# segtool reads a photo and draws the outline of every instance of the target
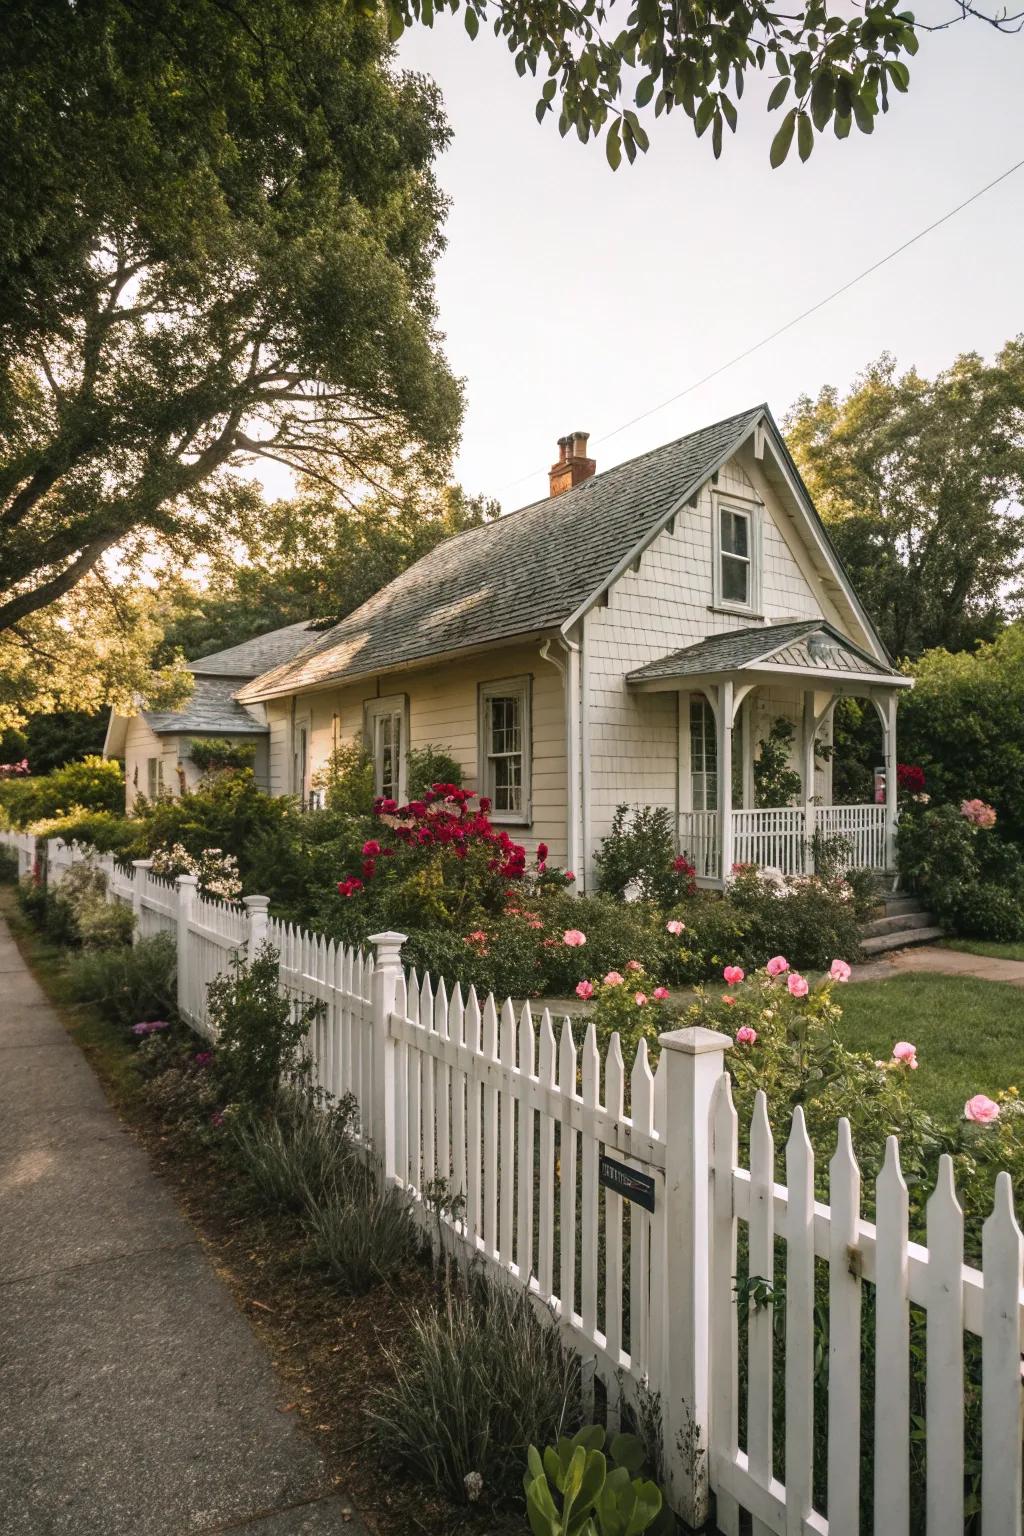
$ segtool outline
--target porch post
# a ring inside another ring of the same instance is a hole
[[[892,690],[885,696],[883,708],[879,710],[883,720],[885,756],[885,855],[887,871],[894,871],[896,867],[897,771],[898,764],[896,723],[898,696],[896,690]]]
[[[803,694],[802,760],[801,772],[804,804],[804,873],[813,873],[813,861],[812,842],[815,830],[814,779],[815,773],[815,754],[814,750],[817,719],[815,709],[815,691],[808,689]]]
[[[734,682],[730,679],[720,683],[718,690],[718,800],[720,876],[724,884],[731,870],[734,860],[734,842],[732,816],[732,753],[734,698]]]

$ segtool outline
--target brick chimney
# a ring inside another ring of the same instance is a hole
[[[553,497],[579,484],[593,476],[596,471],[596,461],[587,457],[588,433],[576,431],[558,439],[559,460],[549,469],[550,495]]]

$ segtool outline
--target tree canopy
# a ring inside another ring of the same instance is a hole
[[[893,656],[914,657],[937,646],[955,652],[992,637],[1020,608],[1024,524],[1019,503],[1024,497],[1024,335],[1007,342],[990,364],[974,353],[963,354],[931,381],[913,369],[899,376],[894,359],[885,354],[862,374],[845,397],[832,386],[798,401],[785,422],[787,441],[861,597]]]
[[[316,489],[268,506],[258,520],[257,535],[247,547],[223,552],[213,563],[202,586],[187,578],[162,584],[159,608],[166,638],[160,653],[169,657],[178,647],[191,659],[245,640],[264,631],[308,619],[327,622],[341,619],[443,539],[497,516],[497,503],[467,496],[457,485],[435,491],[426,487],[410,488],[397,509],[382,497],[368,497],[353,506]]]
[[[395,71],[383,23],[330,0],[247,0],[239,7],[212,0],[91,0],[88,5],[9,0],[0,41],[0,114],[5,124],[5,153],[0,159],[0,556],[7,590],[0,599],[0,631],[11,630],[60,599],[113,552],[129,571],[157,541],[180,556],[218,546],[231,532],[231,473],[259,456],[284,462],[323,486],[400,488],[406,477],[443,473],[458,430],[462,396],[441,351],[431,284],[444,208],[431,166],[448,133],[433,85]]]

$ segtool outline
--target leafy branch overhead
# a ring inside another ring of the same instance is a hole
[[[544,76],[536,111],[539,122],[557,110],[560,134],[575,131],[583,143],[604,133],[607,158],[613,168],[648,148],[648,135],[637,114],[651,104],[656,118],[679,107],[692,121],[698,138],[710,131],[715,158],[721,154],[725,127],[736,131],[740,98],[751,72],[773,71],[779,77],[768,99],[768,110],[787,109],[770,147],[771,165],[781,165],[795,140],[802,161],[811,155],[815,137],[832,125],[836,138],[846,138],[854,124],[863,134],[872,132],[877,115],[888,110],[891,91],[906,92],[910,77],[906,59],[918,51],[917,24],[911,11],[896,9],[900,0],[882,0],[853,15],[831,14],[825,0],[815,0],[790,12],[756,0],[634,0],[620,28],[614,5],[591,0],[464,0],[463,21],[471,38],[485,25],[506,41],[520,75]],[[437,12],[459,12],[461,0],[385,0],[392,37],[414,22],[431,26]],[[359,0],[369,14],[376,0]]]

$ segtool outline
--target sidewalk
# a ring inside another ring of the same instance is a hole
[[[5,923],[0,920],[0,1528],[5,1536],[181,1536],[229,1531],[244,1536],[367,1536],[345,1501],[329,1489],[318,1451],[284,1407],[285,1398],[268,1358],[142,1151],[111,1110],[94,1075],[22,962]]]

